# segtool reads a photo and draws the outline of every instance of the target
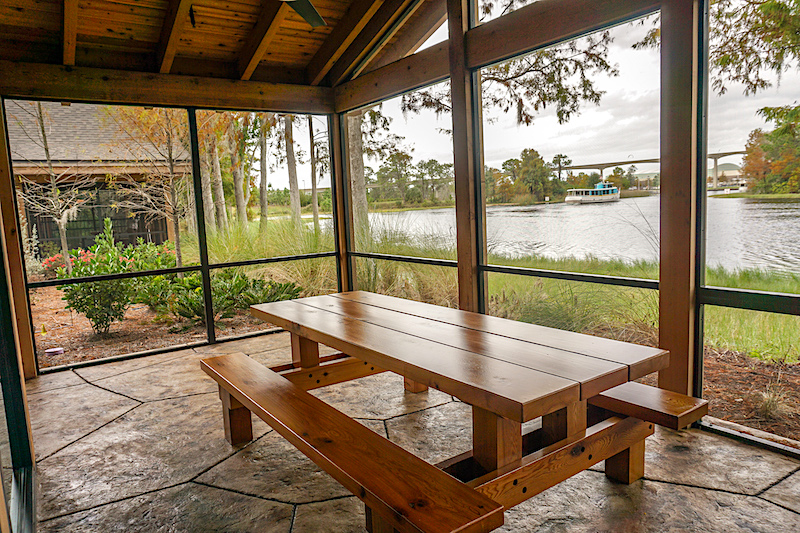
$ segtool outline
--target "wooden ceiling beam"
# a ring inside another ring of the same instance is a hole
[[[449,75],[448,46],[449,40],[409,56],[335,87],[336,112],[345,112],[447,79]]]
[[[265,4],[253,29],[248,37],[240,55],[237,66],[238,77],[242,80],[249,80],[265,53],[267,49],[276,36],[281,24],[288,14],[290,9],[288,2],[269,0]]]
[[[471,29],[465,33],[466,65],[472,69],[489,65],[617,24],[654,12],[660,8],[660,0],[542,0]],[[449,71],[448,40],[437,45],[361,75],[336,87],[336,112],[345,112],[447,79]],[[574,13],[574,16],[564,17],[565,12]]]
[[[150,73],[5,61],[0,63],[0,96],[12,98],[21,97],[61,101],[81,101],[98,103],[207,108],[216,109],[266,111],[302,114],[328,114],[334,111],[333,88],[284,84],[178,75]]]
[[[156,54],[157,59],[158,71],[164,75],[170,72],[176,53],[179,41],[180,34],[189,16],[189,11],[191,7],[191,0],[169,0],[167,13],[162,27],[161,34]]]
[[[467,66],[472,69],[486,66],[567,40],[575,38],[644,16],[661,8],[661,0],[541,0],[469,30],[466,34]]]
[[[78,1],[79,0],[65,0],[63,8],[63,64],[69,66],[75,65],[77,42]]]
[[[397,30],[403,21],[407,19],[421,4],[423,0],[385,0],[379,9],[347,48],[338,61],[334,64],[329,73],[331,85],[335,86],[357,75],[371,58],[377,54]]]
[[[343,17],[335,27],[309,63],[306,69],[307,82],[311,85],[318,85],[345,51],[383,4],[385,0],[355,0],[351,5]]]
[[[430,0],[420,7],[415,17],[415,25],[404,25],[398,33],[397,40],[384,48],[381,53],[363,69],[367,72],[380,68],[414,53],[427,41],[429,37],[441,27],[447,19],[446,0]]]

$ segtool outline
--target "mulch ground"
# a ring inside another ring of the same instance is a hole
[[[63,292],[52,286],[31,290],[31,306],[39,367],[43,368],[178,345],[202,342],[206,340],[206,328],[204,324],[197,324],[184,320],[176,320],[172,317],[160,318],[144,304],[133,305],[127,310],[123,321],[113,323],[108,334],[98,335],[92,330],[90,321],[80,314],[65,308],[66,302],[62,300]],[[246,312],[240,312],[235,317],[218,320],[214,325],[217,338],[236,336],[273,327],[251,316]],[[64,353],[60,355],[46,355],[46,350],[51,348],[64,348]]]
[[[56,288],[42,288],[31,291],[31,302],[39,364],[42,368],[177,345],[205,341],[205,325],[159,318],[145,305],[135,305],[127,310],[124,321],[114,323],[109,334],[100,336],[93,332],[89,321],[82,316],[65,308],[61,291]],[[704,371],[704,395],[710,402],[710,415],[795,440],[800,440],[800,364],[784,365],[768,363],[734,352],[721,352],[706,348]],[[243,312],[234,317],[220,320],[215,324],[218,338],[239,335],[272,327]],[[64,347],[64,354],[55,356],[44,355],[47,348]],[[643,380],[655,385],[655,376],[649,376]]]

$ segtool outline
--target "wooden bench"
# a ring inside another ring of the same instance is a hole
[[[437,468],[425,462],[313,396],[300,387],[243,354],[233,354],[202,360],[202,369],[219,383],[227,438],[233,445],[253,439],[250,412],[257,415],[367,505],[368,527],[374,533],[390,532],[394,529],[403,532],[487,532],[503,525],[503,507]],[[372,520],[376,514],[383,520]]]
[[[675,430],[685,428],[708,413],[708,401],[701,399],[635,382],[628,382],[607,390],[589,399],[589,405],[603,409],[609,412],[632,417],[651,422]]]

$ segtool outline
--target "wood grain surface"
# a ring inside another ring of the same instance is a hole
[[[377,434],[268,369],[244,354],[232,354],[203,360],[202,368],[234,397],[264,421],[366,504],[372,510],[398,531],[419,532],[486,532],[503,525],[503,510],[502,506]]]

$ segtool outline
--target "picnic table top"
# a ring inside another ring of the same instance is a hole
[[[524,422],[594,396],[608,389],[665,367],[669,361],[669,353],[665,350],[546,327],[361,291],[348,292],[251,306],[252,315],[280,326],[298,336],[333,347],[347,354],[453,395],[466,402],[519,422]]]

